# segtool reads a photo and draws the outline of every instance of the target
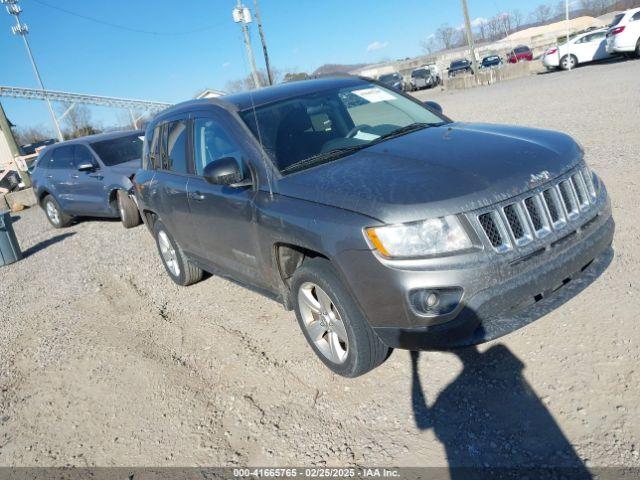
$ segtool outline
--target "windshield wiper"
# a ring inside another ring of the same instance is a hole
[[[397,129],[393,131],[379,137],[369,144],[370,145],[393,138],[407,134],[416,131],[428,128],[434,126],[438,126],[439,124],[420,122],[416,122]]]
[[[338,159],[348,155],[349,154],[357,151],[370,145],[370,143],[349,147],[344,147],[338,148],[309,157],[294,163],[281,170],[281,173],[290,173],[301,169],[308,168],[330,161]]]
[[[283,174],[318,165],[323,163],[341,158],[362,149],[369,147],[386,140],[420,130],[435,126],[439,126],[445,123],[434,123],[416,122],[400,128],[381,136],[370,142],[355,146],[338,148],[312,156],[292,164],[281,170]]]

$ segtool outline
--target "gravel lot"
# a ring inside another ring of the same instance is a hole
[[[449,116],[461,120],[516,124],[562,130],[574,135],[586,148],[591,165],[602,175],[610,191],[617,227],[614,261],[601,279],[563,307],[522,330],[477,349],[455,353],[428,352],[413,356],[397,350],[383,366],[360,379],[346,380],[331,374],[310,352],[292,314],[271,301],[215,276],[190,288],[175,287],[163,270],[152,239],[143,227],[125,231],[118,222],[85,220],[65,230],[52,230],[38,208],[18,213],[15,228],[27,258],[0,271],[0,465],[41,466],[337,465],[343,464],[437,466],[476,464],[515,466],[534,465],[640,466],[640,385],[638,378],[640,339],[637,316],[640,305],[640,225],[637,220],[640,138],[638,121],[640,60],[582,67],[570,73],[542,74],[489,87],[453,92],[427,91],[417,95],[440,102]]]

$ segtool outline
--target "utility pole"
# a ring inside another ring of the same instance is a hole
[[[248,57],[252,71],[253,80],[256,88],[260,88],[261,86],[253,53],[249,34],[248,25],[251,21],[251,14],[248,8],[243,5],[242,4],[241,0],[237,0],[237,7],[232,11],[234,22],[241,24],[244,37],[244,41]]]
[[[263,50],[263,54],[265,62],[267,73],[269,85],[273,85],[274,81],[270,65],[265,35],[263,29],[259,7],[258,0],[254,0],[254,11],[257,23]]]
[[[20,164],[17,160],[17,157],[20,156],[20,151],[4,111],[2,106],[0,103],[0,130],[6,141],[6,143],[13,158],[13,162],[26,188],[31,186],[31,181],[28,173],[23,171]]]
[[[571,71],[571,56],[569,48],[570,32],[569,33],[570,28],[569,24],[570,10],[570,4],[569,0],[565,0],[565,10],[567,29],[566,33],[566,37],[567,51],[570,53],[567,53],[567,60],[568,70]]]
[[[20,35],[23,39],[30,60],[37,80],[41,90],[43,92],[59,141],[65,141],[55,114],[50,101],[46,94],[46,92],[40,73],[38,69],[27,38],[29,32],[28,25],[21,23],[19,16],[22,11],[21,7],[17,5],[18,0],[0,0],[1,3],[6,5],[7,12],[15,18],[16,25],[11,28],[14,35]]]
[[[467,3],[467,0],[461,0],[463,12],[465,23],[467,40],[470,51],[475,78],[477,78],[479,71],[475,51],[473,36]]]

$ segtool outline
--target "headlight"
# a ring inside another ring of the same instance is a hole
[[[473,244],[456,216],[447,216],[418,222],[380,227],[372,227],[365,230],[368,238],[373,246],[384,256],[389,258],[408,257],[419,257],[444,253],[449,253],[472,248]]]

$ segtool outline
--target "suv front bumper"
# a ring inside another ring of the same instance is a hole
[[[369,252],[365,253],[382,268],[377,268],[367,261],[369,268],[360,263],[357,268],[359,272],[353,293],[374,330],[388,347],[412,349],[445,349],[479,344],[502,336],[535,321],[575,296],[593,282],[608,266],[613,256],[612,243],[615,226],[608,201],[595,217],[576,231],[557,242],[555,246],[532,258],[500,265],[491,262],[480,267],[466,268],[460,267],[437,271],[423,271],[394,269],[384,265]],[[451,286],[462,287],[464,292],[460,307],[451,315],[443,319],[431,319],[415,314],[406,298],[409,291],[420,286],[428,288]],[[349,256],[349,260],[362,262],[364,251]]]

